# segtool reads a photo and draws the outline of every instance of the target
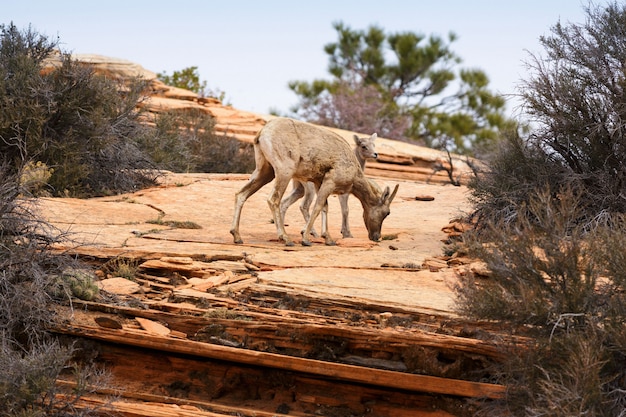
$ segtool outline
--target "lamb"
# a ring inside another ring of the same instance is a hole
[[[289,196],[282,200],[280,209],[283,220],[287,210],[291,205],[304,196],[300,209],[306,222],[310,218],[309,209],[315,195],[315,188],[314,184],[310,182],[304,183],[294,180],[292,191]],[[356,145],[354,149],[354,153],[362,169],[364,169],[366,160],[370,158],[375,159],[379,156],[375,150],[375,141],[377,137],[376,132],[369,137],[360,138],[356,135],[352,135]],[[339,195],[339,199],[342,213],[342,224],[341,231],[343,238],[349,238],[353,237],[349,226],[349,214],[348,201],[349,193]],[[328,233],[327,216],[327,205],[321,212],[322,222],[322,237]],[[313,227],[310,233],[315,237],[319,236]]]
[[[271,210],[279,239],[289,246],[293,246],[293,242],[286,232],[280,209],[281,200],[290,180],[294,179],[304,183],[312,181],[317,191],[317,198],[312,212],[302,233],[302,245],[311,246],[309,238],[313,224],[326,204],[329,195],[350,193],[359,199],[363,208],[363,216],[369,239],[373,241],[380,241],[382,223],[390,213],[390,205],[399,189],[397,184],[392,193],[387,186],[383,192],[373,181],[366,178],[354,153],[344,139],[332,132],[309,124],[286,118],[277,118],[268,122],[254,139],[255,161],[255,169],[249,180],[236,195],[234,215],[230,232],[235,243],[243,243],[239,230],[239,226],[242,208],[247,199],[265,185],[275,179],[274,189],[268,198],[268,203]],[[327,245],[336,244],[328,232],[324,238]]]

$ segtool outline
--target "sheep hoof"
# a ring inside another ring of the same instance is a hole
[[[233,240],[235,244],[242,244],[243,242],[242,238],[241,237],[237,231],[233,230],[230,231],[230,232],[233,237]]]

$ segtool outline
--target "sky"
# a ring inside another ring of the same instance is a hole
[[[274,111],[284,115],[298,102],[298,97],[287,87],[290,80],[311,81],[315,79],[330,79],[325,45],[339,40],[332,23],[340,22],[354,30],[365,30],[375,24],[387,33],[408,32],[446,37],[452,31],[459,37],[449,46],[462,60],[461,67],[482,69],[490,79],[490,90],[508,96],[507,113],[514,117],[519,113],[519,103],[515,97],[520,82],[530,76],[524,63],[543,52],[538,37],[549,34],[555,23],[584,23],[587,0],[341,0],[191,0],[181,1],[107,0],[103,1],[35,0],[10,1],[4,0],[0,12],[2,24],[14,23],[19,29],[31,28],[53,40],[58,40],[62,51],[81,54],[90,53],[129,60],[151,71],[171,73],[194,65],[209,89],[225,92],[225,102],[241,110],[263,113]],[[607,4],[600,0],[595,4]]]

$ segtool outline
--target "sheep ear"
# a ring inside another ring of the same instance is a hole
[[[396,185],[393,192],[389,196],[390,190],[391,189],[387,186],[384,191],[382,195],[381,200],[386,204],[391,204],[391,203],[395,197],[399,187],[399,184],[396,184]]]
[[[361,139],[356,135],[353,135],[353,138],[356,145],[360,145],[360,143]]]
[[[373,140],[377,139],[378,135],[377,137],[377,133],[375,133],[371,135],[370,140],[375,141]]]

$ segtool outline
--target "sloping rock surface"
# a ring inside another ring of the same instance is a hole
[[[304,221],[297,207],[291,207],[286,216],[287,229],[296,243],[296,247],[286,247],[276,239],[276,233],[266,201],[271,184],[253,195],[244,206],[241,223],[244,245],[234,245],[230,231],[235,192],[247,181],[247,174],[169,174],[163,181],[163,186],[117,196],[84,200],[64,198],[43,198],[39,200],[39,209],[48,220],[71,238],[62,248],[103,258],[134,255],[144,257],[179,256],[199,259],[210,254],[236,258],[245,255],[248,260],[272,269],[259,272],[260,279],[297,287],[304,291],[331,296],[360,297],[451,313],[452,296],[446,277],[420,269],[427,258],[443,254],[443,242],[447,236],[441,229],[453,218],[461,216],[468,208],[463,188],[445,185],[426,184],[403,180],[376,179],[380,186],[401,184],[391,208],[391,213],[383,225],[383,240],[377,243],[369,241],[363,224],[361,204],[354,198],[349,199],[350,215],[354,238],[340,239],[341,214],[338,199],[332,196],[329,202],[329,224],[331,235],[337,238],[337,247],[324,246],[323,239],[313,239],[315,245],[310,248],[298,246]],[[187,222],[201,228],[187,229],[175,226]],[[434,196],[434,201],[420,201],[415,198],[424,195]],[[427,286],[432,292],[423,292]]]

